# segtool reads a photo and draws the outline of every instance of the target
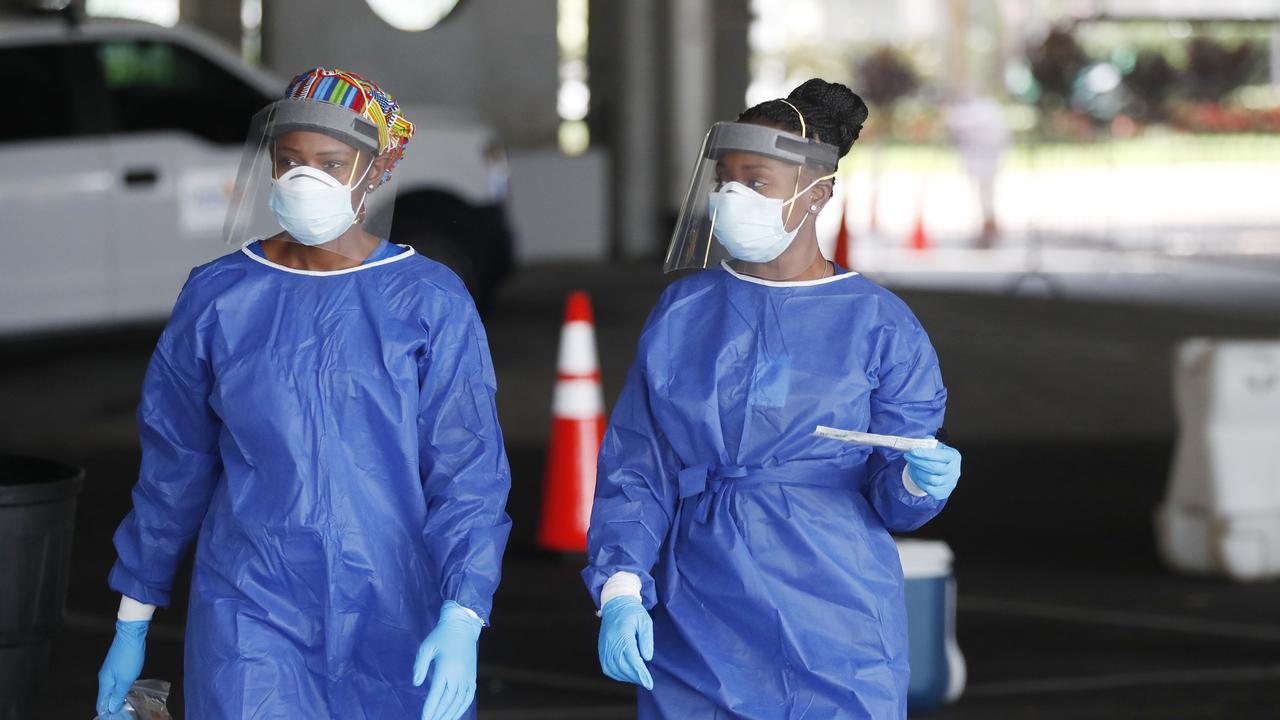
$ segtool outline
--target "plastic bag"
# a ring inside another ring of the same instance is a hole
[[[125,702],[121,710],[115,713],[106,712],[96,716],[93,720],[173,720],[165,704],[170,692],[171,683],[165,681],[149,679],[136,682],[127,693]]]

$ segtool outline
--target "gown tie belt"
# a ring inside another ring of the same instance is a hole
[[[795,461],[771,467],[699,464],[684,468],[678,474],[679,497],[683,501],[697,498],[697,519],[704,524],[708,518],[712,498],[724,490],[731,488],[739,489],[773,484],[852,489],[853,483],[851,476],[853,468],[836,466],[827,461]]]

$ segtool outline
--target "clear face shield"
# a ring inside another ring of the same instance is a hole
[[[725,260],[739,271],[769,280],[790,280],[808,269],[820,256],[816,241],[795,240],[804,224],[813,222],[813,213],[806,198],[808,191],[819,183],[833,177],[839,156],[837,148],[780,129],[747,123],[717,122],[707,135],[666,256],[664,271],[705,268]]]
[[[238,246],[254,240],[274,239],[314,247],[362,261],[381,240],[390,236],[396,190],[394,181],[385,176],[390,157],[379,152],[379,133],[373,122],[345,108],[324,101],[290,98],[273,102],[254,116],[239,168],[224,229],[226,243]]]

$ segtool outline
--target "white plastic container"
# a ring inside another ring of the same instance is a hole
[[[896,538],[896,542],[904,573],[911,675],[908,691],[908,706],[911,713],[928,712],[959,698],[965,686],[966,670],[964,659],[955,638],[955,583],[952,573],[952,552],[946,542]]]
[[[1280,577],[1280,342],[1191,339],[1181,344],[1175,353],[1174,394],[1180,429],[1166,495],[1155,519],[1158,548],[1166,562],[1179,571],[1208,574],[1223,574],[1240,582]]]

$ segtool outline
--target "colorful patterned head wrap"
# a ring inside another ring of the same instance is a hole
[[[306,99],[325,102],[346,108],[368,120],[378,128],[380,153],[391,153],[392,157],[384,177],[385,182],[402,156],[415,130],[415,125],[404,117],[396,100],[375,84],[354,73],[341,70],[316,67],[299,74],[291,81],[285,94],[285,98]]]

